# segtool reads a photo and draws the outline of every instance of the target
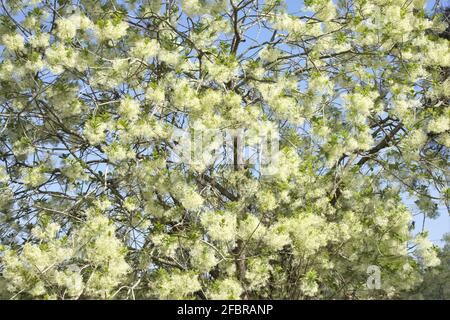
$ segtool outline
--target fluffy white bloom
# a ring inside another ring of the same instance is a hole
[[[70,246],[70,242],[62,242],[55,236],[60,227],[54,223],[50,223],[44,230],[37,230],[33,233],[38,236],[45,245],[36,245],[26,242],[20,255],[16,255],[14,251],[7,250],[3,258],[3,275],[9,284],[8,289],[12,291],[24,291],[35,297],[40,297],[47,293],[52,294],[52,290],[59,291],[58,286],[69,297],[77,297],[85,290],[95,296],[108,297],[109,293],[119,282],[128,269],[128,265],[124,262],[122,248],[117,242],[106,218],[99,218],[92,224],[93,220],[88,220],[85,227],[77,231],[77,235],[84,237],[76,244],[83,246],[77,249]],[[76,262],[89,256],[94,257],[92,261],[100,272],[94,271],[85,278],[90,280],[84,280],[79,267],[72,264],[67,266],[67,262],[76,257]],[[35,279],[31,284],[26,282],[28,277]],[[90,240],[94,237],[98,237],[92,244]],[[95,230],[86,230],[93,226],[95,226]],[[109,266],[104,270],[105,263]],[[84,255],[85,249],[88,254]]]
[[[207,231],[212,240],[221,241],[231,241],[235,239],[236,233],[236,227],[237,225],[236,216],[233,212],[227,211],[219,211],[215,212],[211,211],[207,211],[201,215],[201,222],[203,226]]]
[[[159,105],[163,104],[165,100],[165,91],[163,87],[159,86],[154,87],[150,86],[146,91],[146,99],[147,99],[151,102],[156,104]]]
[[[358,141],[353,137],[349,137],[345,142],[345,144],[346,150],[350,151],[350,152],[355,150],[359,148],[359,146]]]
[[[222,63],[212,62],[206,62],[205,65],[208,71],[209,76],[216,81],[221,83],[225,83],[229,81],[236,75],[237,71],[237,65],[236,63],[232,63],[228,65],[220,64]]]
[[[163,49],[162,48],[159,52],[158,57],[160,61],[164,62],[169,65],[178,66],[180,62],[181,58],[178,52],[174,51],[170,51]]]
[[[302,279],[300,286],[301,290],[302,290],[304,295],[307,296],[313,297],[314,296],[318,293],[318,289],[319,289],[317,282],[313,281],[315,280],[306,279]]]
[[[39,56],[34,56],[34,57],[26,62],[25,67],[28,71],[29,70],[34,73],[37,72],[38,72],[45,68],[46,65],[43,59]]]
[[[23,36],[17,33],[13,34],[7,34],[3,35],[2,39],[2,43],[8,50],[13,51],[19,51],[24,49],[24,40]]]
[[[227,6],[228,2],[227,0],[206,0],[208,1],[202,0],[181,0],[181,4],[184,12],[188,15],[193,16],[197,15],[212,14],[225,10]]]
[[[333,88],[327,76],[321,74],[321,75],[311,78],[308,84],[308,89],[315,93],[315,94],[319,93],[324,94],[330,94]]]
[[[374,104],[373,97],[367,95],[363,95],[358,93],[354,93],[354,94],[347,95],[345,98],[347,102],[347,106],[350,111],[356,114],[360,114],[366,117],[369,115],[374,106]]]
[[[393,102],[395,112],[402,118],[406,116],[410,109],[411,110],[413,106],[413,105],[407,101],[403,99],[398,99]]]
[[[439,138],[438,139],[438,140],[440,143],[448,148],[450,148],[450,134],[446,133],[442,134],[441,134]]]
[[[261,58],[263,61],[271,63],[274,62],[282,56],[282,52],[275,48],[267,47],[266,47],[262,49],[259,54]]]
[[[117,40],[125,36],[127,32],[128,27],[129,27],[127,23],[123,21],[116,21],[112,22],[111,20],[101,20],[97,22],[94,28],[94,32],[98,39],[102,41],[109,40]]]
[[[67,270],[63,272],[55,272],[54,279],[55,277],[55,283],[59,286],[67,289],[67,295],[70,297],[77,297],[82,294],[85,287],[82,276],[79,272]]]
[[[427,137],[426,133],[422,130],[414,130],[407,138],[403,140],[403,143],[408,146],[412,148],[421,148],[426,141],[427,141]]]
[[[264,190],[257,194],[258,201],[263,211],[269,211],[274,209],[278,206],[277,201],[274,194],[268,190]]]
[[[105,141],[106,135],[106,131],[108,128],[108,124],[98,119],[93,119],[89,121],[85,125],[84,129],[83,134],[92,145],[96,145],[100,143]]]
[[[130,159],[134,157],[134,152],[127,147],[122,145],[118,143],[114,143],[109,146],[109,147],[105,148],[105,151],[108,156],[109,161],[113,162],[122,161],[128,159]]]
[[[46,33],[41,33],[32,36],[29,38],[29,42],[31,46],[37,48],[41,47],[45,47],[49,45],[50,37],[50,35]]]
[[[426,62],[430,65],[450,66],[450,48],[448,40],[442,40],[438,42],[427,42],[427,50],[425,54],[428,60],[430,60]]]
[[[290,233],[295,246],[299,253],[308,255],[313,254],[320,248],[326,245],[333,236],[333,234],[329,233],[328,227],[325,220],[321,217],[317,215],[307,214],[300,214],[298,217],[284,221],[284,226]]]
[[[64,40],[68,40],[74,38],[76,35],[77,30],[77,26],[72,19],[68,18],[61,18],[56,21],[57,25],[56,33],[58,37]]]
[[[215,251],[210,247],[206,243],[198,242],[193,245],[190,251],[191,261],[192,265],[201,272],[209,272],[219,262],[215,255]]]
[[[415,252],[415,253],[421,260],[426,267],[432,267],[436,266],[440,264],[440,261],[437,255],[437,251],[433,246],[433,245],[424,234],[421,234],[416,237],[415,242],[417,246]]]
[[[291,239],[288,232],[282,224],[277,224],[274,226],[270,227],[268,231],[264,237],[264,241],[267,246],[274,251],[278,251],[282,249],[285,245],[287,245],[291,243]]]
[[[373,136],[371,134],[368,130],[367,131],[361,132],[360,133],[357,138],[359,149],[363,150],[367,150],[371,148],[373,146],[374,142]]]
[[[429,132],[440,133],[444,132],[450,129],[450,117],[445,114],[435,119],[433,119],[429,122],[428,126],[428,130]]]
[[[137,120],[139,116],[140,112],[140,103],[134,99],[133,99],[129,97],[126,98],[121,100],[120,104],[118,108],[119,113],[126,119],[133,122]]]
[[[310,0],[312,1],[308,1],[309,7],[311,11],[315,12],[315,16],[325,21],[333,19],[336,15],[336,9],[335,5],[332,0]]]
[[[240,299],[240,295],[242,294],[243,290],[240,284],[236,279],[231,278],[227,278],[223,280],[219,280],[215,282],[214,287],[209,293],[209,297],[214,300],[235,300]]]
[[[153,57],[157,55],[159,51],[159,46],[158,42],[154,39],[142,39],[135,43],[134,47],[131,50],[131,55],[140,58],[144,59],[148,59]]]
[[[5,168],[6,167],[0,166],[0,183],[5,183],[9,180],[9,176],[6,171]]]
[[[251,238],[255,241],[257,241],[263,237],[267,231],[266,228],[257,217],[251,214],[249,214],[246,219],[240,221],[239,224],[238,230],[238,234],[240,238],[246,241]]]
[[[42,167],[32,167],[34,168],[25,169],[24,176],[24,183],[29,186],[34,187],[36,187],[42,184],[46,181],[45,172],[44,168]]]
[[[194,189],[184,186],[186,187],[182,187],[180,200],[183,206],[188,210],[196,210],[200,208],[203,204],[203,199],[201,195],[197,193]]]
[[[134,197],[127,197],[123,203],[123,207],[127,210],[131,212],[137,209],[138,208],[138,204],[136,198]]]
[[[274,20],[273,27],[277,29],[284,30],[288,31],[291,36],[300,36],[304,34],[307,28],[306,27],[306,23],[301,20],[298,18],[290,15],[286,13],[281,13],[283,14],[278,14],[274,16]]]
[[[17,69],[13,63],[9,60],[4,60],[0,65],[0,79],[4,80],[8,80],[12,78],[15,71],[17,71]]]
[[[172,99],[175,106],[181,109],[186,108],[195,110],[200,108],[200,100],[196,91],[193,89],[188,81],[184,79],[181,79],[176,81],[174,84],[175,91],[174,91]]]
[[[151,288],[155,291],[156,295],[161,299],[185,299],[192,295],[195,292],[200,290],[201,286],[197,276],[195,274],[186,272],[178,272],[170,274],[165,272],[161,272],[155,282],[150,284]]]
[[[189,15],[195,15],[203,13],[203,7],[200,0],[182,0],[182,5],[183,11],[184,11]]]
[[[270,273],[272,269],[271,265],[267,259],[253,258],[255,259],[249,259],[248,263],[248,267],[245,276],[248,281],[249,285],[249,289],[257,290],[265,286],[270,277]]]
[[[85,30],[89,29],[93,27],[93,23],[92,22],[86,15],[78,13],[76,13],[68,17],[76,27],[77,29],[81,30]]]
[[[64,67],[70,68],[74,68],[78,70],[84,70],[85,66],[80,60],[78,51],[73,50],[73,48],[67,47],[60,43],[58,43],[46,49],[45,54],[51,71],[55,73],[60,73],[64,71]]]
[[[44,228],[42,228],[38,226],[34,228],[33,227],[32,233],[33,235],[42,240],[53,239],[57,236],[58,231],[60,230],[60,226],[57,223],[51,222]]]

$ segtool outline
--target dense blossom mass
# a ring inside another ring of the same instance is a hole
[[[122,1],[64,0],[2,0],[0,22],[0,295],[17,299],[245,299],[394,298],[420,283],[422,271],[440,265],[436,247],[430,243],[425,229],[418,233],[412,226],[413,213],[435,218],[439,206],[448,206],[448,148],[450,144],[450,52],[448,26],[437,4],[431,13],[423,0],[314,0],[296,1],[270,0],[145,0]],[[177,133],[181,131],[195,136],[205,153],[191,160],[176,153],[185,146]],[[253,160],[261,151],[258,137],[276,135],[280,138],[268,164]],[[381,272],[381,287],[371,291],[366,286],[368,266],[377,266]],[[207,130],[231,135],[231,142],[224,146],[220,140],[200,137]],[[416,202],[414,212],[405,200]]]

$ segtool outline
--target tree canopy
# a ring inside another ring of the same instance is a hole
[[[444,246],[440,250],[438,257],[441,262],[439,266],[422,270],[422,281],[412,290],[404,293],[400,298],[411,299],[442,300],[450,300],[450,234],[444,234]]]
[[[413,199],[421,213],[430,219],[438,215],[438,206],[449,207],[448,148],[450,144],[450,51],[447,22],[439,2],[426,12],[424,0],[309,0],[301,1],[263,0],[1,0],[0,15],[0,294],[17,299],[344,299],[393,298],[419,285],[424,270],[439,265],[438,251],[424,232],[412,235],[412,212],[405,199]],[[368,266],[379,267],[381,288],[367,288]]]

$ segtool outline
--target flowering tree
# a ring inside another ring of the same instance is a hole
[[[444,245],[440,250],[438,257],[442,263],[437,267],[423,270],[423,281],[419,283],[417,287],[412,290],[407,292],[402,298],[407,299],[445,300],[450,300],[450,234],[446,233],[443,237]]]
[[[422,269],[440,264],[435,250],[424,233],[411,235],[411,213],[403,200],[413,198],[425,216],[436,216],[438,204],[448,205],[448,174],[450,67],[449,40],[442,35],[447,25],[439,15],[425,15],[423,0],[305,0],[303,4],[272,0],[104,0],[1,0],[0,117],[0,197],[1,295],[16,298],[50,298],[273,299],[392,297],[418,284]],[[368,266],[379,267],[382,287],[370,290],[366,286]],[[266,162],[254,161],[266,150]]]

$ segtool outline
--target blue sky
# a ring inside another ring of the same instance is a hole
[[[439,211],[440,215],[435,219],[425,218],[425,225],[424,229],[429,231],[429,239],[435,244],[442,246],[443,244],[442,238],[443,234],[450,232],[450,216],[445,206],[440,206]],[[423,215],[419,214],[414,217],[414,221],[416,221],[416,227],[415,232],[420,232],[422,228],[423,220]],[[414,213],[415,210],[415,206],[411,201],[407,201],[407,203],[412,209]]]

